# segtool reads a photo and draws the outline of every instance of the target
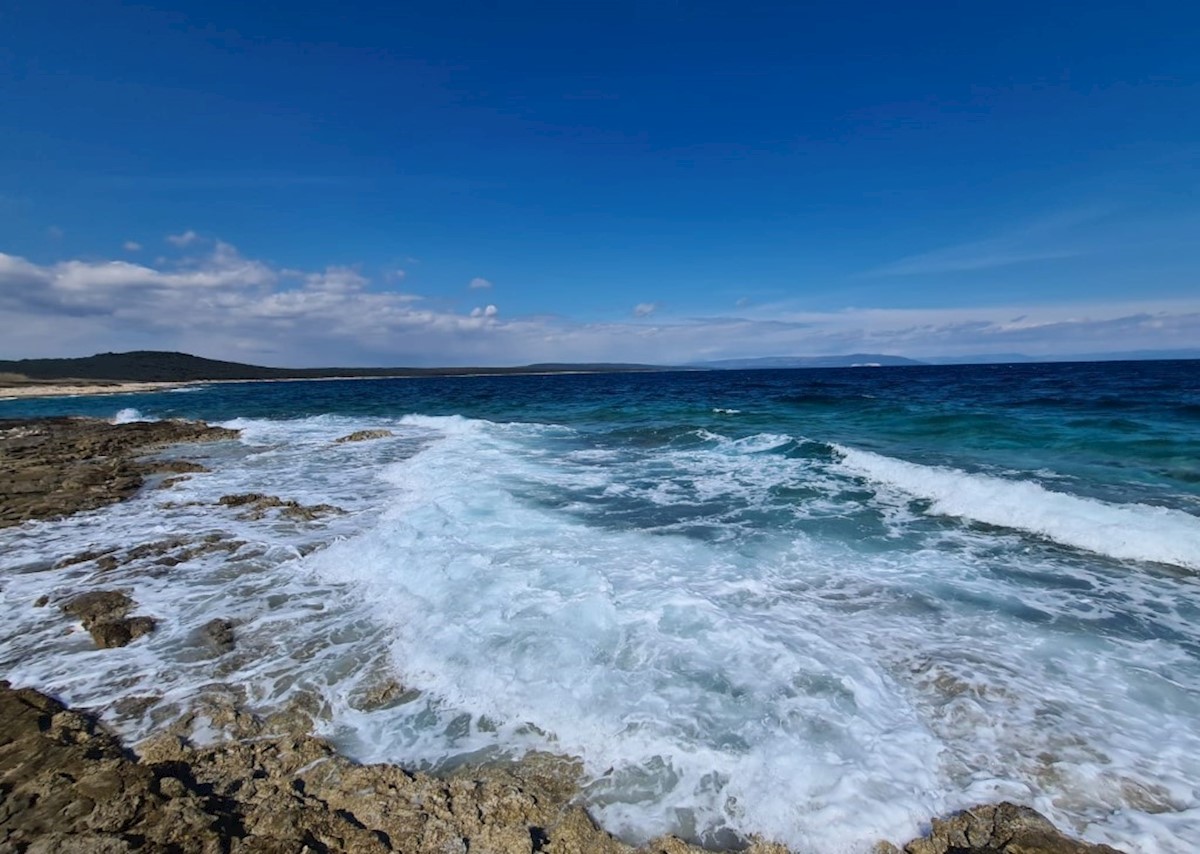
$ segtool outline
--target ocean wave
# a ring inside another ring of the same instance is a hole
[[[1031,533],[1068,546],[1118,559],[1169,564],[1200,571],[1200,519],[1183,511],[1142,504],[1114,504],[1049,490],[1036,483],[970,473],[947,467],[922,465],[836,444],[832,446],[840,454],[842,468],[865,479],[932,502],[928,512]]]

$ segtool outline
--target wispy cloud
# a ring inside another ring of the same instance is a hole
[[[1008,266],[1036,261],[1075,257],[1082,253],[1075,250],[1016,251],[994,241],[981,241],[935,251],[906,257],[880,267],[869,273],[874,276],[904,276],[976,271]]]
[[[636,304],[631,311],[635,317],[646,317],[654,313],[659,307],[658,302],[644,302]]]
[[[1110,212],[1105,208],[1081,208],[1047,215],[995,236],[909,255],[870,270],[864,274],[869,277],[931,275],[960,272],[974,272],[1033,262],[1077,257],[1091,252],[1082,243],[1076,227],[1096,221]]]
[[[195,231],[189,229],[182,233],[167,235],[165,239],[170,243],[180,248],[188,246],[198,241],[200,237]]]
[[[480,277],[476,277],[471,279],[468,285],[469,289],[488,289],[492,288],[493,284],[490,280]]]
[[[122,245],[123,249],[128,252],[138,252],[143,248],[141,244],[132,240],[127,240]]]

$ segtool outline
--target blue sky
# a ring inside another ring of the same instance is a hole
[[[619,359],[670,362],[741,356],[881,352],[920,357],[1020,351],[1034,355],[1196,346],[1200,339],[1200,7],[1193,3],[822,4],[701,2],[465,3],[10,2],[0,7],[0,354],[1,358],[157,347],[273,364],[488,364]]]

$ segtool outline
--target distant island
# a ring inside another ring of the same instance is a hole
[[[787,356],[729,359],[692,363],[689,367],[723,370],[823,368],[850,367],[913,366],[927,363],[908,358],[883,354],[871,354],[858,353],[845,355],[799,357]]]
[[[31,385],[150,383],[356,378],[481,376],[587,373],[642,373],[672,371],[850,368],[932,366],[936,365],[1172,359],[1200,359],[1200,350],[1150,351],[1046,357],[1031,357],[1018,354],[988,354],[962,358],[932,357],[920,360],[886,354],[868,353],[815,356],[780,356],[711,360],[679,365],[658,365],[634,363],[538,363],[519,366],[489,367],[343,367],[287,368],[261,366],[199,357],[187,353],[145,350],[120,353],[101,353],[90,357],[0,360],[0,389]]]
[[[72,381],[153,382],[174,382],[343,378],[421,377],[599,372],[642,372],[672,370],[661,366],[618,363],[549,363],[510,367],[445,367],[427,368],[405,367],[358,368],[346,367],[309,368],[276,368],[203,358],[185,353],[156,351],[134,351],[123,353],[105,353],[79,358],[28,359],[0,362],[0,380],[11,384],[23,381],[49,382]]]

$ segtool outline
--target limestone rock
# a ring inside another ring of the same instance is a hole
[[[201,633],[205,641],[220,655],[233,650],[235,641],[233,624],[229,619],[215,618],[205,624],[201,629]]]
[[[239,708],[238,690],[219,691],[191,715],[139,747],[140,759],[131,755],[94,719],[72,711],[38,692],[0,686],[0,850],[55,854],[141,850],[191,853],[336,851],[352,854],[399,851],[409,854],[469,854],[701,854],[701,850],[675,837],[661,837],[636,850],[605,833],[575,801],[580,765],[564,757],[536,753],[504,766],[464,768],[443,779],[389,765],[358,765],[336,754],[327,743],[301,730],[283,731]],[[933,824],[931,835],[905,845],[905,854],[1118,854],[1112,848],[1070,840],[1032,809],[1003,803],[977,807]],[[234,740],[200,747],[189,742],[185,733],[199,714]],[[785,847],[752,838],[746,854],[787,854]],[[900,849],[881,842],[876,854],[900,854]]]
[[[1070,838],[1062,833],[1047,819],[1033,809],[1008,802],[977,806],[945,819],[933,819],[931,833],[904,846],[905,854],[1121,854],[1117,850],[1105,845],[1090,844]]]
[[[145,474],[159,470],[165,465],[186,465],[164,461],[143,462],[139,458],[161,448],[185,442],[215,441],[236,438],[238,431],[182,420],[113,424],[100,419],[62,417],[39,419],[0,419],[0,494],[6,497],[0,505],[0,528],[18,524],[28,520],[53,518],[126,500],[142,488]]]
[[[133,640],[154,631],[157,623],[154,618],[145,616],[128,617],[128,613],[133,607],[133,602],[125,593],[115,590],[102,590],[82,594],[71,599],[62,606],[64,613],[77,618],[89,632],[99,648],[111,648],[125,646]]]
[[[343,514],[345,510],[329,504],[303,505],[293,500],[285,500],[278,497],[259,493],[242,493],[222,496],[218,502],[221,506],[245,508],[238,518],[256,520],[263,518],[269,509],[278,509],[283,516],[300,521],[311,521],[324,515]]]
[[[336,443],[342,443],[357,442],[390,437],[394,435],[392,431],[385,429],[364,429],[341,437],[336,440]]]

